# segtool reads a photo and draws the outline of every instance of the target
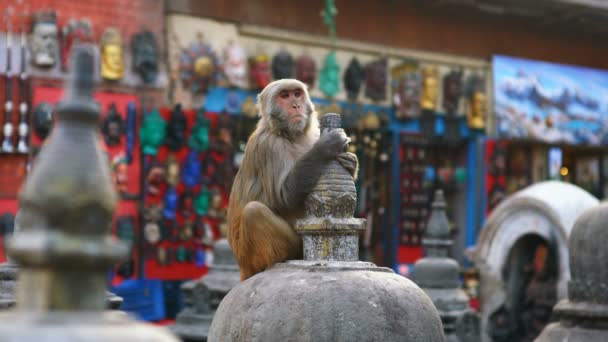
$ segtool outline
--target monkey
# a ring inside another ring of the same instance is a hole
[[[350,140],[342,129],[336,129],[320,136],[317,115],[305,84],[295,79],[280,79],[269,84],[258,94],[257,105],[259,120],[246,145],[241,165],[234,179],[227,212],[227,237],[240,268],[241,282],[279,262],[303,258],[302,240],[294,230],[295,221],[304,216],[304,200],[316,184],[326,165],[336,159],[355,178],[358,168],[357,156],[345,150]]]

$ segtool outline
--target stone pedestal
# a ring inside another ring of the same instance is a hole
[[[177,315],[175,325],[171,326],[170,330],[180,337],[184,342],[207,341],[209,329],[216,310],[219,304],[226,294],[235,286],[239,283],[240,279],[239,268],[236,261],[229,244],[226,239],[220,239],[214,245],[214,261],[209,270],[208,274],[197,280],[189,281],[184,283],[181,288],[184,295],[184,309]]]
[[[297,222],[295,229],[304,239],[304,260],[293,260],[278,264],[240,283],[229,292],[218,307],[209,332],[209,341],[378,341],[427,341],[438,342],[444,340],[440,318],[429,297],[412,282],[388,269],[376,266],[372,263],[358,261],[358,236],[364,225],[365,220],[353,218],[356,196],[353,179],[344,168],[336,162],[328,165],[317,186],[306,199],[306,216]],[[340,117],[336,114],[326,114],[321,119],[321,134],[340,126]]]

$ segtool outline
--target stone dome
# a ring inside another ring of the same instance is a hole
[[[209,333],[209,341],[384,341],[444,341],[442,325],[438,314],[431,300],[416,284],[386,268],[376,267],[373,263],[330,261],[289,261],[278,265],[239,284],[226,296],[217,311]]]

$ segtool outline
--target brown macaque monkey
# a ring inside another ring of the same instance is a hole
[[[227,237],[240,267],[242,281],[278,262],[302,258],[302,240],[294,230],[295,221],[304,216],[304,199],[316,184],[326,165],[332,160],[337,160],[355,177],[358,167],[357,157],[353,153],[345,152],[349,139],[342,129],[335,129],[319,138],[319,122],[305,84],[295,79],[282,79],[270,83],[259,94],[257,103],[260,119],[255,130],[250,136],[245,149],[242,163],[234,181],[227,211],[228,227]]]

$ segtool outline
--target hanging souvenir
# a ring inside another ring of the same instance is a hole
[[[159,242],[161,237],[160,228],[156,222],[147,222],[144,226],[144,237],[146,241],[150,244],[155,244]]]
[[[189,190],[185,190],[180,197],[179,204],[179,210],[183,219],[188,220],[193,217],[194,213],[194,197],[193,193]]]
[[[269,84],[271,80],[269,58],[266,54],[262,53],[250,59],[250,63],[251,85],[254,90],[261,90]]]
[[[246,117],[251,118],[255,118],[257,115],[257,107],[252,96],[249,96],[242,102],[241,107],[241,111]]]
[[[210,120],[205,117],[205,110],[206,109],[202,108],[198,111],[197,111],[195,123],[191,131],[189,142],[189,147],[194,150],[198,152],[202,152],[207,150],[209,146],[209,132]]]
[[[61,54],[62,70],[67,71],[69,67],[69,61],[71,54],[71,49],[77,44],[93,42],[93,33],[91,21],[83,18],[79,20],[75,19],[70,19],[67,24],[62,27],[62,41]]]
[[[178,195],[176,189],[173,187],[169,187],[166,192],[164,198],[163,218],[168,219],[166,220],[171,220],[175,219],[178,203]]]
[[[282,50],[273,57],[272,62],[272,75],[275,80],[284,79],[288,79],[293,78],[294,72],[294,60],[292,56],[287,50]]]
[[[27,154],[29,150],[30,133],[29,102],[28,90],[29,88],[28,74],[26,70],[26,33],[25,24],[23,24],[21,31],[20,54],[20,66],[19,85],[20,89],[19,94],[20,103],[19,104],[19,116],[18,135],[19,137],[17,145],[17,151],[23,154]]]
[[[319,83],[319,87],[322,92],[327,96],[331,98],[335,96],[339,91],[339,75],[340,69],[336,59],[336,51],[332,51],[326,56],[323,67],[320,72]]]
[[[202,168],[202,163],[199,158],[198,154],[196,150],[191,150],[188,154],[182,168],[182,181],[187,188],[191,188],[199,184],[201,176]]]
[[[485,129],[486,123],[486,107],[485,80],[480,75],[472,74],[467,81],[466,93],[467,99],[467,123],[470,128],[477,130],[481,130]]]
[[[159,147],[160,147],[165,139],[167,124],[160,114],[159,110],[155,109],[145,116],[140,131],[140,140],[143,152],[146,155],[156,155]]]
[[[130,165],[133,159],[133,152],[135,144],[136,124],[136,110],[135,103],[131,101],[128,103],[127,108],[126,133],[126,150],[125,150],[127,161]]]
[[[223,218],[225,211],[223,207],[222,209],[222,200],[223,202],[222,194],[218,191],[213,191],[213,193],[211,199],[210,207],[208,212],[208,216],[212,218]]]
[[[444,76],[443,83],[443,107],[446,113],[446,114],[454,116],[457,115],[459,104],[460,98],[462,94],[462,79],[463,73],[462,68],[458,70],[451,70],[448,74]]]
[[[33,125],[34,131],[41,140],[45,140],[50,133],[53,127],[54,121],[54,110],[51,104],[47,102],[41,102],[34,108],[33,117]]]
[[[169,185],[174,187],[178,185],[180,181],[180,165],[176,158],[174,154],[169,154],[165,164],[165,180]]]
[[[296,78],[307,85],[309,90],[313,89],[316,80],[316,76],[317,70],[315,61],[309,54],[304,54],[296,59],[295,64]]]
[[[428,111],[435,112],[437,109],[437,104],[439,92],[439,79],[438,70],[436,66],[426,66],[422,68],[422,87],[421,104],[421,108]]]
[[[33,18],[31,48],[33,65],[39,67],[48,68],[54,66],[56,62],[58,49],[58,34],[57,19],[55,11],[42,10],[35,13]]]
[[[210,45],[203,42],[202,35],[199,34],[196,41],[191,44],[188,49],[182,52],[180,56],[180,63],[179,67],[181,79],[185,87],[189,87],[194,94],[207,93],[209,87],[215,85],[217,74],[218,63],[217,58]]]
[[[125,132],[126,129],[124,120],[121,115],[117,112],[116,105],[112,103],[103,121],[101,130],[103,134],[104,140],[107,146],[115,146],[121,144],[121,137]]]
[[[121,216],[117,218],[116,225],[116,234],[118,238],[122,241],[126,243],[131,247],[135,241],[135,219],[131,216]]]
[[[160,164],[156,163],[152,163],[149,167],[145,178],[146,182],[146,191],[148,195],[155,198],[159,198],[161,194],[162,187],[165,182],[165,170]]]
[[[166,128],[165,144],[166,144],[170,151],[177,151],[181,149],[186,143],[186,137],[187,119],[185,115],[182,110],[181,104],[176,104],[167,123]]]
[[[113,81],[122,79],[124,75],[124,61],[122,40],[119,29],[112,27],[108,27],[102,35],[100,46],[101,45],[100,51],[101,57],[101,75],[103,79]]]
[[[156,38],[152,32],[148,31],[142,31],[133,35],[131,41],[132,67],[137,74],[139,74],[142,80],[146,84],[151,84],[155,82],[158,74],[159,65],[159,50]]]
[[[219,116],[215,129],[216,133],[215,137],[212,147],[213,150],[227,155],[233,151],[232,134],[232,130],[231,117],[227,114],[224,113]]]
[[[113,179],[115,188],[119,194],[126,194],[128,189],[128,165],[125,157],[121,153],[112,159],[111,168],[113,172]]]
[[[369,63],[366,65],[365,70],[366,83],[365,92],[365,96],[375,101],[384,101],[386,98],[387,76],[387,66],[388,62],[386,58],[382,58]]]
[[[406,119],[419,118],[421,110],[420,105],[421,79],[417,62],[405,62],[391,69],[392,83],[392,92],[393,96],[392,100],[395,111],[396,118],[401,119]]]
[[[205,187],[203,187],[198,193],[194,201],[194,207],[197,214],[203,216],[207,215],[207,214],[209,210],[211,199],[211,192]]]
[[[233,114],[240,114],[241,112],[240,108],[241,102],[239,94],[235,91],[228,91],[225,98],[225,103],[224,110],[226,113]]]
[[[354,101],[358,98],[360,89],[365,75],[365,71],[356,57],[353,57],[349,63],[344,75],[343,80],[348,99]]]
[[[248,85],[247,64],[247,58],[245,50],[243,48],[232,41],[230,41],[223,51],[223,60],[221,68],[224,76],[229,85],[237,88],[246,89]]]

